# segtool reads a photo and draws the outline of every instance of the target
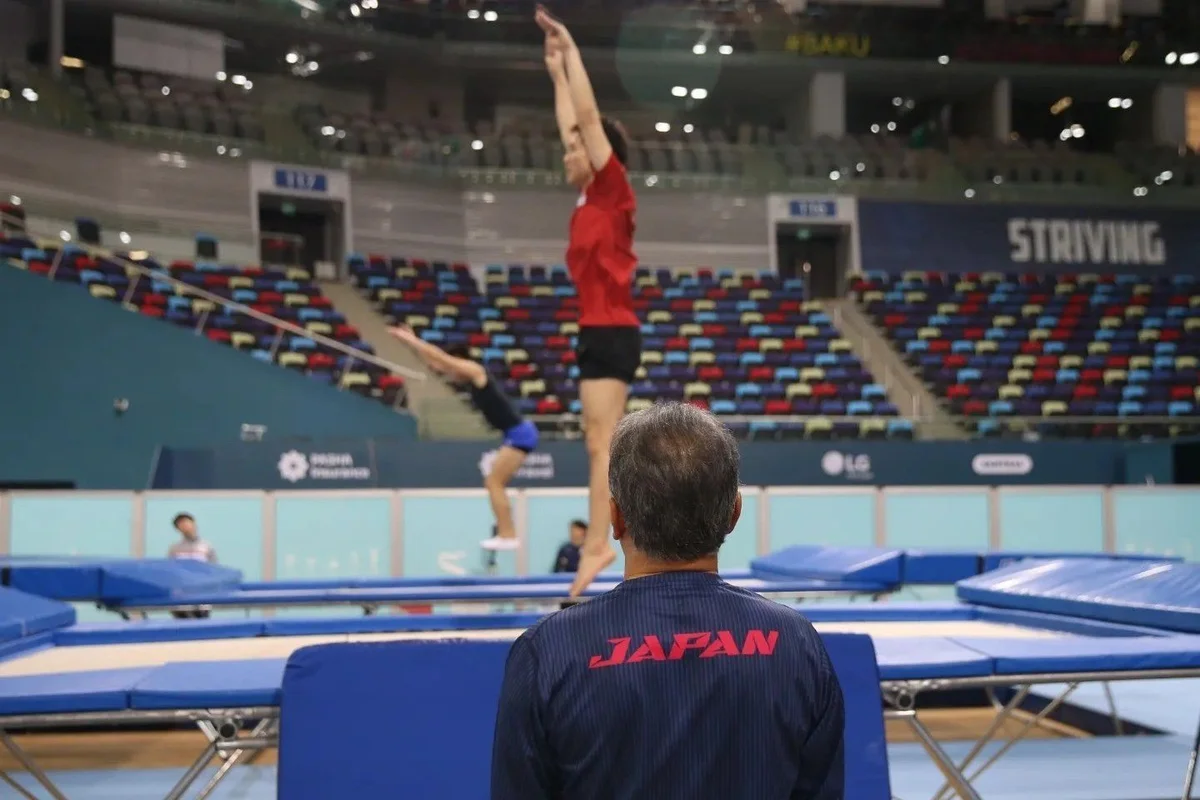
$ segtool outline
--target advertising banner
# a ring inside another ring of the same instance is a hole
[[[1200,229],[1195,226],[1192,212],[1173,209],[1035,206],[1012,204],[961,203],[957,204],[899,203],[859,200],[858,209],[863,269],[898,273],[906,270],[1099,273],[1122,272],[1156,274],[1196,273],[1200,268]]]
[[[754,486],[822,486],[1099,485],[1124,481],[1124,446],[1107,442],[1039,443],[921,442],[746,442],[741,445],[743,484]],[[363,439],[286,443],[245,443],[213,450],[166,449],[158,461],[154,489],[257,489],[476,488],[481,485],[495,455],[495,444],[483,442],[437,442]],[[517,488],[587,486],[587,458],[582,442],[549,442],[530,456],[512,484]]]

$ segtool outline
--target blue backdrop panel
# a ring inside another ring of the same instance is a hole
[[[323,645],[299,650],[289,659],[283,678],[278,794],[289,800],[324,800],[329,797],[378,798],[436,798],[440,800],[485,800],[489,794],[491,752],[496,711],[509,642],[445,641]],[[889,800],[890,793],[878,671],[871,639],[865,635],[831,634],[823,636],[842,688],[846,712],[846,800]]]
[[[301,649],[290,657],[284,675],[282,701],[283,709],[278,774],[278,796],[292,800],[427,798],[442,800],[485,800],[489,795],[492,740],[501,682],[510,642],[450,641],[326,645]]]

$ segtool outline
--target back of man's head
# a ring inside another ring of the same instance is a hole
[[[714,416],[689,404],[664,403],[625,416],[612,437],[608,483],[632,544],[647,557],[665,562],[691,562],[717,552],[732,527],[739,494],[739,450],[733,436]]]

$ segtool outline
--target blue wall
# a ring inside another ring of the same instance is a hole
[[[1157,274],[1200,274],[1200,229],[1196,228],[1193,211],[1163,209],[1089,207],[1085,209],[1030,205],[971,203],[944,204],[913,202],[903,203],[859,200],[858,211],[863,269],[896,272],[908,270],[1030,272],[1119,272]]]
[[[159,444],[196,445],[238,441],[241,423],[266,424],[269,437],[292,435],[341,436],[387,436],[415,439],[414,421],[375,402],[314,383],[302,375],[252,360],[249,355],[196,337],[192,332],[124,310],[120,305],[92,298],[81,286],[54,283],[16,269],[0,266],[0,457],[0,481],[68,480],[83,488],[145,488],[156,449]],[[119,417],[113,410],[114,398],[128,398],[129,411]]]

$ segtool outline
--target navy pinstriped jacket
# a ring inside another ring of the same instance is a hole
[[[624,582],[609,593],[550,616],[521,635],[509,653],[497,718],[492,768],[492,800],[842,800],[844,779],[843,748],[844,712],[841,690],[824,646],[812,625],[794,610],[728,584],[712,573],[664,573]]]

